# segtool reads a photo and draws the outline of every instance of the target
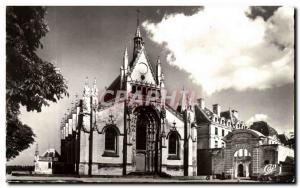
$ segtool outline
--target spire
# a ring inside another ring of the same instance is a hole
[[[125,47],[125,49],[123,59],[123,67],[125,70],[125,75],[128,68],[128,54],[127,47]]]
[[[129,69],[128,66],[128,54],[127,47],[125,47],[123,59],[123,64],[120,69],[120,73],[121,79],[120,87],[121,91],[123,89],[125,85],[124,81],[126,80],[127,73]]]
[[[89,77],[86,77],[85,80],[85,86],[88,86],[88,81],[89,83],[88,78]]]
[[[90,92],[90,89],[88,83],[89,85],[88,77],[86,77],[85,82],[83,94],[85,96],[89,96]]]
[[[139,19],[140,11],[141,10],[137,9],[137,27],[135,35],[135,37],[141,37],[140,26],[140,22],[139,24],[140,20]]]
[[[96,77],[94,77],[94,81],[93,86],[96,86]]]
[[[156,67],[156,74],[157,84],[160,85],[161,81],[161,63],[159,55],[158,57]]]
[[[96,77],[94,77],[93,88],[93,92],[94,92],[99,89],[97,89]]]
[[[140,26],[138,26],[135,34],[135,37],[137,37],[141,38]]]
[[[98,95],[98,90],[96,80],[96,76],[94,79],[92,91],[93,95],[96,96]]]
[[[181,93],[181,96],[179,101],[179,105],[177,109],[179,112],[185,112],[183,111],[187,109],[188,101],[187,94],[187,90],[186,92],[183,86]]]
[[[137,10],[137,28],[135,33],[134,42],[134,48],[133,52],[134,58],[136,57],[138,53],[142,50],[144,46],[144,42],[142,36],[141,37],[140,24],[140,17],[139,19],[140,10]]]

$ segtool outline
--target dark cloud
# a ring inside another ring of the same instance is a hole
[[[166,7],[162,6],[164,7],[144,7],[140,9],[141,11],[142,17],[147,18],[145,19],[153,23],[157,23],[161,21],[164,16],[180,13],[182,13],[187,16],[192,15],[199,11],[204,9],[204,7],[198,6],[193,6],[171,7]],[[155,16],[152,14],[155,13]],[[142,10],[147,9],[144,11]],[[151,13],[151,15],[148,14]]]
[[[263,21],[267,21],[280,6],[252,6],[254,7],[250,7],[250,13],[247,14],[248,17],[252,19],[256,19],[255,18],[260,16],[261,17],[265,20]]]

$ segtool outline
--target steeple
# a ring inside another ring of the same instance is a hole
[[[141,36],[139,16],[140,10],[137,10],[137,27],[134,39],[134,47],[133,54],[134,58],[136,57],[138,53],[142,50],[144,46],[144,42],[142,36]]]
[[[140,26],[139,19],[140,10],[138,8],[137,13],[137,27],[135,35],[135,37],[140,37],[141,38]]]

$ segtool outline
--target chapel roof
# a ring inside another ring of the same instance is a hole
[[[116,95],[117,90],[121,89],[120,88],[121,81],[121,77],[119,74],[114,80],[106,89],[107,90],[114,91],[114,95],[108,94],[107,93],[104,97],[104,101],[108,101],[114,99]]]

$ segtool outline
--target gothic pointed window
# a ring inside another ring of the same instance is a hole
[[[116,150],[116,141],[117,135],[115,130],[111,127],[110,127],[106,129],[105,140],[105,150],[114,151]]]
[[[171,160],[178,160],[179,158],[179,138],[178,133],[177,133],[174,131],[169,134],[168,142],[169,140],[168,145],[168,151],[169,155],[168,159]]]
[[[107,127],[105,130],[105,150],[103,155],[101,156],[113,157],[117,156],[117,148],[118,138],[118,134],[115,128],[111,126],[112,127]]]

